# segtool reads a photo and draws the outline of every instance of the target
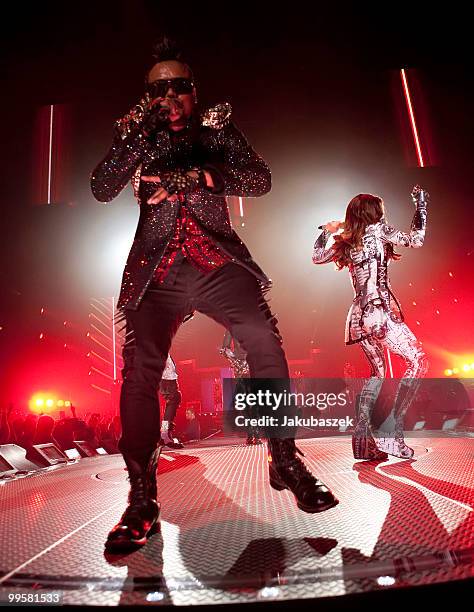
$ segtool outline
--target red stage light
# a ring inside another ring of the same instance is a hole
[[[417,156],[418,160],[418,164],[420,167],[424,167],[424,162],[417,128],[415,118],[412,102],[407,79],[405,69],[401,69],[401,76],[405,97],[412,130],[414,139]]]

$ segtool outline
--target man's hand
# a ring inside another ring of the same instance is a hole
[[[166,199],[173,201],[177,198],[176,193],[171,193],[161,185],[157,190],[147,201],[148,204],[157,204]],[[161,184],[162,180],[159,176],[141,176],[141,181]],[[214,185],[210,172],[204,171],[204,174],[207,186],[212,189]],[[192,181],[197,182],[199,174],[194,170],[190,170],[184,174],[189,177]],[[165,173],[163,175],[165,179],[170,173]],[[189,188],[190,190],[193,185],[190,181]]]
[[[143,116],[142,125],[142,130],[146,137],[150,137],[154,136],[158,132],[167,128],[169,124],[168,117],[169,111],[169,107],[161,102],[159,105],[155,104],[156,101],[152,101],[148,109]]]
[[[324,225],[323,224],[323,228],[331,233],[335,233],[340,230],[338,229],[343,229],[344,227],[344,222],[336,221],[331,221]]]
[[[147,200],[147,203],[151,205],[159,204],[161,202],[166,199],[173,201],[177,198],[176,194],[170,196],[170,195],[163,187],[159,187],[155,193]],[[141,176],[141,180],[145,182],[157,183],[158,184],[162,182],[159,176]]]

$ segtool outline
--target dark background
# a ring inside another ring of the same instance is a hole
[[[110,144],[113,123],[141,98],[145,71],[152,65],[151,44],[163,32],[181,40],[185,59],[193,67],[201,106],[227,100],[233,105],[235,121],[272,168],[273,191],[259,200],[245,200],[245,228],[234,213],[235,226],[257,261],[274,281],[270,306],[276,311],[290,360],[307,358],[311,349],[318,347],[318,375],[340,376],[345,360],[353,362],[360,376],[368,374],[359,347],[344,347],[343,328],[352,293],[346,271],[336,273],[332,266],[315,267],[310,260],[317,225],[343,215],[348,200],[358,192],[375,192],[385,198],[390,222],[408,230],[413,212],[408,193],[417,181],[432,192],[425,248],[405,253],[401,262],[392,266],[392,285],[404,308],[407,321],[424,343],[434,376],[474,354],[472,272],[472,184],[473,90],[469,22],[463,12],[427,5],[354,3],[325,8],[300,5],[148,2],[138,0],[73,4],[49,2],[13,7],[2,25],[2,145],[0,149],[2,174],[2,289],[0,347],[5,401],[21,402],[39,388],[60,389],[60,393],[86,398],[89,298],[118,295],[122,263],[128,249],[122,238],[132,239],[138,211],[129,187],[110,206],[95,202],[89,190],[89,175]],[[199,315],[180,330],[173,348],[177,360],[195,358],[201,366],[224,365],[217,353],[224,331]],[[44,167],[44,111],[47,104],[59,105],[53,206],[41,205],[40,169]],[[428,167],[418,169],[398,70],[407,68]],[[38,342],[40,332],[46,333],[46,341]]]

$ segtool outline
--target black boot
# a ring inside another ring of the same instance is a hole
[[[163,421],[161,428],[161,439],[160,443],[164,446],[174,449],[183,449],[184,445],[178,438],[174,437],[173,432],[175,428],[174,422]]]
[[[126,453],[122,453],[128,469],[130,488],[127,506],[118,524],[113,527],[109,534],[105,546],[108,551],[121,551],[134,549],[145,544],[148,536],[155,532],[159,527],[160,504],[157,500],[157,487],[156,474],[160,448],[156,448],[152,453],[140,457]]]
[[[281,439],[271,438],[268,442],[270,456],[269,467],[270,485],[277,490],[289,489],[294,495],[297,501],[297,506],[302,510],[309,513],[321,512],[336,506],[339,502],[328,488],[312,474],[296,453],[304,454],[296,447],[294,439],[290,438]]]

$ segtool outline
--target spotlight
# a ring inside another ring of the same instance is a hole
[[[52,399],[47,399],[46,402],[46,406],[49,407],[53,407],[54,403],[54,400]]]
[[[444,372],[445,376],[452,376],[453,372],[451,369],[445,369]]]
[[[67,400],[64,402],[64,406],[67,407],[71,407],[72,403],[71,405],[71,401]]]
[[[39,398],[35,400],[35,406],[38,407],[43,407],[44,405],[44,399],[40,398]]]
[[[471,367],[470,364],[464,364],[463,367],[463,371],[466,372],[470,371]]]
[[[58,400],[57,403],[57,407],[64,407],[64,401],[62,400]]]

